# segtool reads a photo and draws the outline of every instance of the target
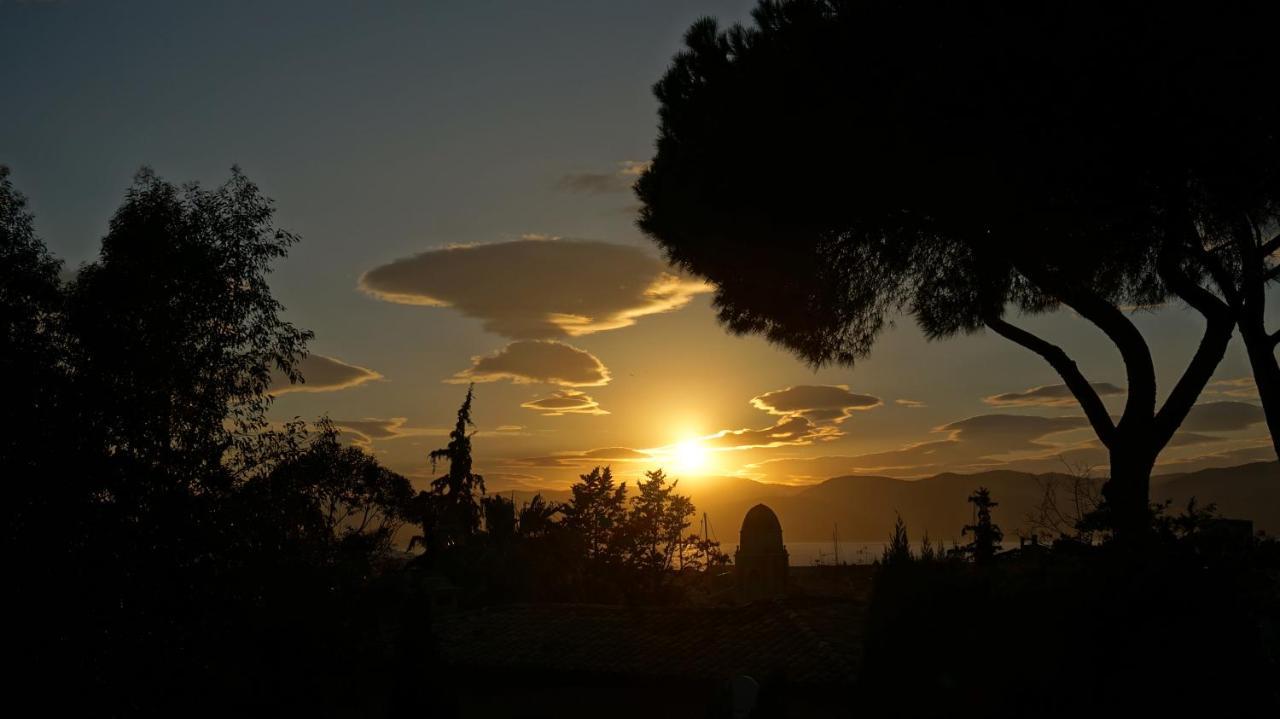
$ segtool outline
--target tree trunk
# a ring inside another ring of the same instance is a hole
[[[1267,425],[1277,457],[1280,460],[1280,362],[1277,358],[1276,351],[1277,345],[1275,339],[1266,333],[1261,307],[1248,307],[1240,318],[1239,325],[1261,401]]]
[[[1151,476],[1157,453],[1148,450],[1149,443],[1135,438],[1123,438],[1110,449],[1110,477],[1101,488],[1108,512],[1111,526],[1117,538],[1123,541],[1144,535],[1151,526],[1151,514],[1149,494]]]

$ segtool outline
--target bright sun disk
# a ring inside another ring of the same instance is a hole
[[[683,472],[696,472],[702,469],[707,464],[709,457],[709,450],[696,439],[688,439],[677,444],[673,453],[677,470]]]

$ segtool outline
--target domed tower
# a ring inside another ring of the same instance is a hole
[[[786,589],[789,556],[782,539],[782,529],[776,514],[764,504],[757,504],[749,510],[743,521],[740,534],[740,543],[735,556],[735,564],[739,594],[747,601],[784,595]]]

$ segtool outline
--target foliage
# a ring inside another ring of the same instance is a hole
[[[316,424],[315,433],[307,436],[297,451],[291,451],[263,477],[246,482],[237,492],[238,505],[246,512],[270,514],[256,517],[247,526],[269,532],[268,536],[259,538],[255,549],[261,551],[283,551],[294,545],[315,545],[323,552],[383,553],[390,549],[393,537],[406,520],[405,513],[412,496],[411,485],[405,477],[385,468],[361,448],[342,445],[339,429],[325,417]]]
[[[901,515],[897,515],[893,531],[882,553],[881,564],[885,566],[899,565],[912,562],[914,558],[912,553],[906,525],[902,519]]]
[[[59,447],[65,443],[71,423],[66,420],[65,360],[62,312],[63,297],[59,274],[63,263],[51,256],[36,234],[24,197],[12,186],[8,168],[0,165],[0,375],[11,380],[0,409],[0,458],[6,471],[10,511],[5,531],[11,542],[24,532],[41,530],[43,516],[66,499],[50,492],[49,482],[37,482],[67,456]]]
[[[993,501],[987,488],[980,487],[967,499],[973,505],[975,519],[973,524],[965,526],[962,530],[962,535],[974,535],[971,541],[965,548],[965,552],[970,555],[977,564],[984,565],[990,563],[1003,539],[1003,532],[991,519],[991,509],[999,505]]]
[[[877,574],[868,611],[864,655],[858,678],[859,715],[877,717],[1072,717],[1120,713],[1160,716],[1239,715],[1276,712],[1274,655],[1280,644],[1273,628],[1280,615],[1272,580],[1278,566],[1275,542],[1248,541],[1245,547],[1218,554],[1203,551],[1204,537],[1171,537],[1136,553],[1116,544],[1087,548],[1071,542],[995,563],[980,570],[968,562],[915,563]]]
[[[437,461],[448,460],[448,472],[432,482],[430,491],[420,492],[414,502],[416,522],[422,526],[422,534],[411,542],[411,547],[420,542],[425,544],[429,554],[434,555],[449,547],[465,544],[480,530],[483,511],[479,499],[485,492],[484,478],[472,471],[471,440],[468,427],[472,426],[471,409],[475,386],[471,386],[457,413],[457,419],[447,447],[434,450],[429,455],[434,472]]]
[[[585,557],[589,561],[607,564],[621,562],[625,555],[623,531],[627,516],[626,508],[627,490],[625,483],[615,483],[610,466],[602,469],[596,466],[590,473],[580,476],[580,481],[571,487],[572,499],[564,509],[563,527],[580,546]]]
[[[549,535],[556,527],[555,516],[564,510],[560,505],[548,502],[539,494],[537,494],[522,506],[518,516],[517,525],[520,536],[528,538],[540,538]]]
[[[273,204],[236,168],[226,183],[211,191],[193,184],[178,188],[145,169],[139,172],[111,221],[97,261],[82,267],[68,291],[67,315],[81,430],[102,447],[107,458],[139,479],[141,473],[157,474],[155,487],[106,485],[110,492],[164,490],[182,482],[199,492],[227,490],[232,479],[223,468],[229,452],[251,453],[253,436],[266,427],[265,412],[272,398],[266,392],[273,370],[297,380],[297,367],[312,333],[298,330],[279,316],[283,308],[271,294],[267,279],[271,262],[284,256],[297,237],[273,226]]]
[[[646,478],[637,482],[638,493],[632,500],[626,524],[626,531],[632,563],[641,573],[658,574],[672,568],[684,542],[685,532],[695,511],[690,498],[674,493],[679,480],[669,483],[662,469],[645,472]]]

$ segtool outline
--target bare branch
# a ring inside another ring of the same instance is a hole
[[[1070,391],[1080,404],[1095,432],[1104,445],[1111,447],[1116,429],[1108,411],[1092,385],[1080,371],[1076,363],[1059,347],[998,317],[992,316],[985,320],[985,325],[998,334],[1034,352],[1047,361],[1062,378]]]
[[[1120,428],[1145,425],[1154,416],[1156,404],[1156,379],[1154,363],[1150,350],[1142,334],[1122,310],[1096,293],[1075,283],[1065,281],[1035,263],[1027,262],[1017,266],[1021,273],[1097,327],[1112,341],[1121,355],[1125,367],[1128,393],[1124,410],[1119,423]]]

